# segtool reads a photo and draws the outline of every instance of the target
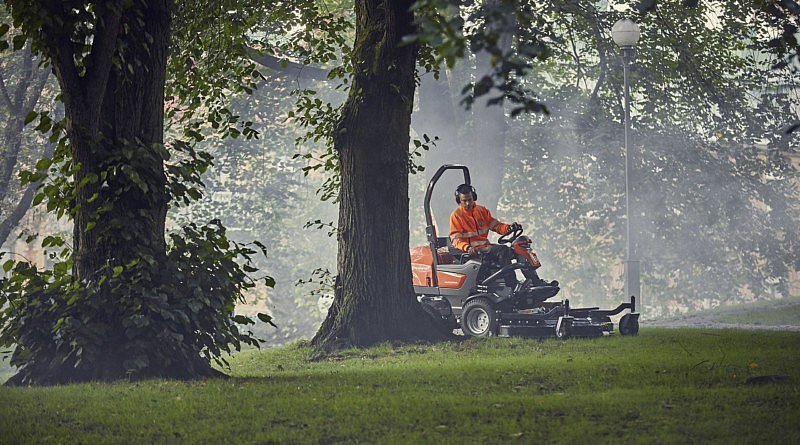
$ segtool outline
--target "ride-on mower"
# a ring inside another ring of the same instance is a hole
[[[465,184],[471,184],[468,167],[461,165],[442,165],[427,185],[424,204],[428,245],[411,248],[411,257],[414,288],[420,302],[426,311],[453,329],[460,328],[465,335],[478,337],[493,336],[514,336],[567,338],[572,336],[583,337],[594,337],[614,334],[614,328],[611,316],[630,310],[619,320],[619,332],[623,335],[637,335],[639,328],[635,297],[611,310],[602,310],[597,307],[570,308],[569,300],[547,302],[560,291],[557,282],[544,282],[534,271],[541,265],[530,247],[530,239],[523,235],[520,226],[513,226],[511,231],[499,238],[498,243],[513,246],[516,258],[509,264],[502,266],[484,264],[480,256],[467,254],[453,247],[448,236],[442,237],[437,236],[430,207],[432,194],[437,181],[447,170],[462,170]],[[518,269],[526,277],[536,277],[521,280],[516,277]]]

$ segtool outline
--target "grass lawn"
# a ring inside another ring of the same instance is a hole
[[[750,302],[727,306],[722,306],[707,310],[687,313],[682,316],[689,319],[696,316],[704,316],[714,321],[724,323],[747,324],[767,326],[800,326],[800,297],[790,297],[778,300]]]
[[[800,443],[800,333],[733,330],[663,329],[643,327],[639,336],[545,341],[496,338],[426,346],[381,347],[349,351],[324,362],[306,362],[308,350],[299,346],[241,353],[232,358],[232,379],[185,383],[156,380],[136,383],[86,384],[47,388],[0,388],[0,443],[22,444],[88,443],[199,443],[206,444],[259,443],[456,443]],[[774,374],[789,376],[789,381],[754,385],[745,383],[749,377]]]
[[[720,315],[717,319],[722,322],[772,326],[781,325],[800,326],[800,303],[796,304],[773,309],[764,309],[757,311],[745,311]]]

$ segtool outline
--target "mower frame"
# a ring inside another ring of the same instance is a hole
[[[561,288],[549,285],[527,288],[523,291],[505,284],[502,277],[528,266],[519,262],[504,266],[479,282],[478,275],[481,265],[481,261],[453,248],[448,237],[437,237],[431,210],[431,200],[435,186],[443,174],[450,170],[462,170],[465,184],[472,184],[468,166],[457,164],[445,164],[440,167],[429,181],[425,194],[424,207],[426,226],[427,247],[430,251],[430,274],[426,276],[425,286],[415,281],[414,289],[418,299],[429,314],[442,318],[442,322],[455,329],[460,325],[466,335],[489,336],[487,335],[566,338],[573,337],[594,337],[614,334],[614,325],[610,317],[629,310],[619,321],[619,330],[621,335],[636,335],[639,329],[635,295],[613,309],[605,310],[595,307],[571,308],[568,298],[555,303],[545,301],[557,294]],[[440,273],[459,277],[461,283],[458,287],[440,286]],[[456,260],[456,264],[440,264],[438,250],[445,247]],[[473,325],[486,329],[485,334],[468,333]],[[462,319],[465,310],[469,312],[467,321]]]

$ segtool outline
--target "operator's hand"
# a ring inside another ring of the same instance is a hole
[[[471,255],[479,256],[487,252],[489,248],[475,248],[471,246],[469,247],[468,248],[467,253]]]
[[[515,231],[520,230],[523,228],[522,227],[519,223],[515,222],[513,222],[509,227],[508,231],[504,234],[509,234],[514,232]]]

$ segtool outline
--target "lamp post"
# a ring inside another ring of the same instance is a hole
[[[625,183],[626,216],[627,256],[625,267],[625,292],[627,297],[635,296],[639,303],[639,312],[642,312],[640,289],[639,262],[637,258],[631,225],[630,186],[629,182],[631,165],[629,150],[630,113],[630,92],[628,74],[629,65],[633,63],[636,51],[635,46],[641,34],[638,26],[632,19],[624,18],[616,22],[611,29],[612,39],[620,48],[623,62],[624,94],[625,107],[624,112]]]

